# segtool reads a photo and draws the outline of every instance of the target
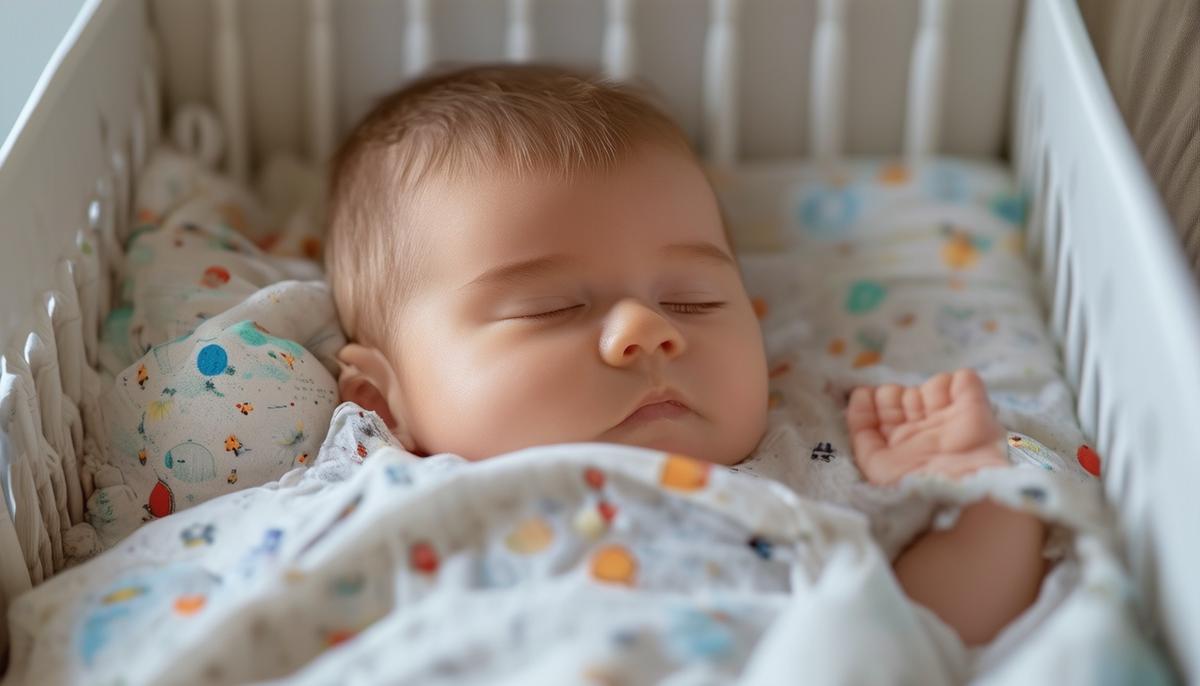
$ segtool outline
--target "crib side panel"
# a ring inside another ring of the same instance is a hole
[[[740,39],[737,58],[739,158],[748,160],[808,156],[809,73],[817,0],[739,0],[736,27]],[[994,157],[1005,151],[1008,87],[1019,14],[1018,0],[957,0],[949,4],[947,56],[942,108],[942,153]],[[908,71],[921,0],[847,0],[845,152],[853,154],[900,154],[903,141]],[[278,152],[307,153],[308,97],[304,55],[309,35],[303,4],[289,0],[260,0],[238,3],[239,41],[243,48],[247,128],[254,162]],[[704,50],[713,3],[696,0],[634,0],[631,4],[636,76],[648,81],[695,142],[703,147]],[[337,132],[343,135],[378,98],[404,82],[410,3],[403,0],[340,0],[332,4]],[[155,26],[161,38],[168,111],[192,102],[211,103],[215,89],[212,33],[215,19],[212,3],[151,0]],[[591,68],[600,68],[608,2],[599,0],[533,0],[531,6],[532,58]],[[502,0],[439,0],[429,3],[433,61],[473,62],[506,59],[507,5]]]
[[[38,400],[31,397],[30,371],[53,369],[56,379],[61,365],[87,365],[80,341],[65,341],[56,348],[55,333],[79,325],[79,318],[93,329],[84,342],[94,343],[98,323],[107,310],[108,280],[119,229],[126,228],[135,174],[158,135],[158,109],[152,41],[144,0],[88,0],[47,66],[0,153],[0,454],[0,617],[6,616],[9,600],[52,572],[42,557],[50,533],[28,484],[46,478],[46,470],[63,468],[64,464],[50,462],[24,429],[37,426]],[[0,621],[0,673],[8,647],[7,622]],[[78,401],[79,389],[69,384],[63,388],[63,403]],[[78,455],[67,452],[60,460],[76,460]],[[69,465],[65,472],[74,475],[78,470]]]
[[[1105,494],[1116,510],[1122,552],[1138,582],[1139,591],[1187,683],[1200,679],[1200,590],[1193,581],[1200,564],[1195,527],[1200,523],[1200,460],[1197,455],[1200,437],[1200,299],[1166,215],[1115,106],[1073,0],[1029,1],[1015,99],[1015,154],[1018,176],[1033,199],[1028,238],[1029,256],[1040,272],[1050,325],[1062,348],[1065,375],[1076,392],[1076,407],[1084,432],[1101,456]]]

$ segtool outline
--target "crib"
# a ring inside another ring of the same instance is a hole
[[[1161,642],[1185,681],[1200,679],[1200,594],[1192,580],[1200,562],[1194,531],[1200,511],[1189,485],[1200,482],[1200,462],[1189,456],[1200,442],[1200,299],[1163,210],[1117,111],[1072,0],[904,0],[664,0],[407,0],[403,2],[88,0],[49,64],[0,155],[0,341],[4,342],[0,403],[0,606],[58,570],[53,555],[20,544],[68,527],[80,515],[77,461],[90,438],[79,400],[92,390],[83,367],[95,366],[97,333],[112,300],[114,274],[131,227],[131,193],[149,151],[163,136],[245,180],[265,156],[285,151],[321,162],[373,99],[438,61],[544,60],[602,69],[613,77],[649,81],[713,167],[749,166],[808,156],[828,165],[853,155],[895,155],[916,166],[937,153],[1008,159],[1028,199],[1027,258],[1038,274],[1046,317],[1058,343],[1083,431],[1104,458],[1103,490],[1117,512],[1120,547]],[[56,476],[38,492],[56,503],[15,498],[12,482],[25,460],[47,460]],[[10,452],[5,434],[43,432],[40,416],[64,415],[70,434],[45,437],[42,456]],[[206,126],[205,107],[216,113],[222,127]]]

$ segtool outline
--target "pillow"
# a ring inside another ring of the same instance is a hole
[[[321,270],[312,260],[270,254],[250,238],[271,233],[266,227],[269,215],[249,192],[207,171],[198,161],[161,149],[148,165],[138,188],[138,224],[127,246],[120,303],[105,325],[102,361],[111,379],[102,397],[102,461],[91,468],[96,489],[87,501],[87,517],[99,536],[92,548],[109,547],[144,523],[230,492],[275,481],[316,454],[337,403],[335,352],[345,343],[327,284],[319,280]]]

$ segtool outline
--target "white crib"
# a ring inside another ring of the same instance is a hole
[[[1059,342],[1083,430],[1104,458],[1104,490],[1118,512],[1121,547],[1161,639],[1185,680],[1200,680],[1200,591],[1192,581],[1200,566],[1200,499],[1190,492],[1200,477],[1200,302],[1171,228],[1112,101],[1073,0],[655,0],[307,0],[210,0],[88,0],[0,152],[0,341],[5,342],[0,412],[0,605],[58,570],[52,544],[33,550],[17,541],[51,541],[80,516],[78,465],[90,424],[80,401],[92,391],[82,367],[95,365],[97,330],[110,305],[113,269],[130,226],[131,187],[166,121],[176,142],[207,156],[241,179],[269,154],[288,150],[321,161],[373,99],[437,60],[544,59],[606,69],[613,76],[649,80],[713,165],[751,165],[767,159],[813,157],[831,164],[850,154],[900,155],[916,166],[934,153],[1008,158],[1031,201],[1027,253],[1042,282],[1046,315]],[[66,416],[70,434],[45,438],[43,455],[17,455],[6,449],[5,434],[43,432],[41,416]],[[40,464],[42,503],[15,499],[11,479],[30,470],[21,460]],[[192,105],[213,107],[225,136],[217,141]]]

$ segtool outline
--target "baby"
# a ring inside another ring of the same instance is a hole
[[[419,455],[450,453],[476,460],[539,444],[594,441],[650,447],[731,466],[753,453],[767,426],[768,375],[762,335],[713,191],[683,132],[669,117],[628,87],[546,66],[484,66],[425,78],[384,99],[357,127],[334,160],[327,268],[341,322],[351,342],[341,350],[340,395],[381,415],[407,450]],[[908,595],[937,614],[969,644],[984,643],[1034,601],[1045,571],[1041,551],[1045,527],[1034,517],[986,501],[966,508],[953,529],[922,534],[895,560],[894,571]],[[892,385],[854,390],[846,412],[856,463],[870,484],[887,485],[917,471],[957,478],[983,468],[1008,466],[984,386],[972,371],[935,376],[917,389]]]

